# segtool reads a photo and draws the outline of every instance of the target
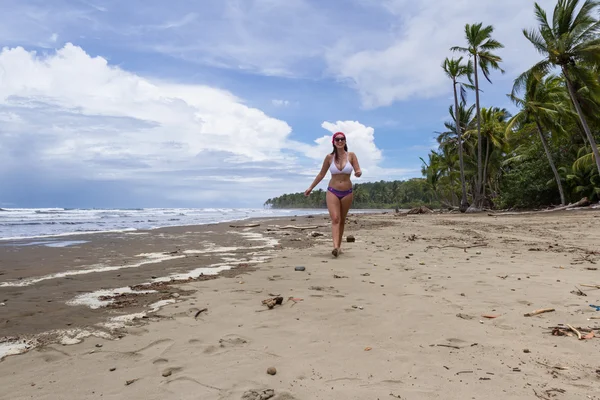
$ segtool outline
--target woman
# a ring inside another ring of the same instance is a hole
[[[305,196],[309,196],[314,187],[318,185],[322,179],[326,176],[328,169],[331,173],[331,179],[329,182],[326,197],[327,205],[332,224],[332,230],[333,248],[332,253],[335,258],[341,253],[341,245],[346,217],[353,200],[352,185],[350,178],[353,170],[356,177],[360,177],[362,174],[356,155],[352,152],[348,152],[345,134],[341,132],[335,132],[332,137],[333,151],[325,157],[321,170],[311,185],[305,192]]]

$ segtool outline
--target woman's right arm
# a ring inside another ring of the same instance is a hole
[[[321,170],[311,185],[305,192],[305,196],[308,196],[311,192],[321,181],[326,175],[330,163],[330,159],[331,155],[329,153],[325,158],[323,162],[323,164]]]

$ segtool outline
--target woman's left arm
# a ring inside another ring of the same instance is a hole
[[[362,174],[358,160],[355,154],[356,153],[351,152],[350,154],[351,156],[351,163],[354,169],[356,178],[357,177],[360,177]]]

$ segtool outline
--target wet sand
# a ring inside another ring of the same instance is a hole
[[[303,231],[269,228],[274,222],[262,222],[259,227],[234,229],[275,239],[279,243],[256,251],[270,251],[262,263],[237,261],[257,257],[255,249],[232,256],[239,264],[227,276],[172,285],[159,297],[170,302],[116,330],[110,338],[89,337],[75,345],[48,344],[0,361],[0,398],[147,399],[261,399],[338,399],[600,399],[600,313],[588,305],[600,305],[600,213],[576,211],[508,216],[469,215],[350,215],[346,233],[356,236],[356,243],[344,243],[342,256],[332,258],[329,228],[325,217],[282,221],[276,224],[321,225],[317,228]],[[184,258],[105,273],[80,275],[77,281],[63,283],[69,294],[104,287],[123,287],[176,271],[189,270],[190,253]],[[158,239],[136,238],[126,244],[114,238],[97,244],[97,257],[113,249],[128,263],[138,254],[197,250],[201,234],[187,228],[178,228]],[[94,324],[119,309],[90,309],[83,306],[67,306],[68,310],[80,309]],[[214,246],[229,247],[232,228],[226,227]],[[68,248],[72,257],[88,257],[86,263],[94,260],[93,254],[81,248]],[[62,292],[48,283],[35,283],[41,293]],[[262,301],[280,296],[282,304],[269,309]],[[101,284],[85,286],[94,275],[105,275]],[[546,307],[554,310],[529,317],[524,315]],[[49,262],[47,272],[61,270]],[[276,375],[266,373],[268,367],[276,367]],[[216,261],[203,254],[203,263]],[[43,303],[40,315],[50,309]],[[12,277],[30,278],[38,273]],[[144,306],[159,298],[143,300]],[[8,304],[0,310],[3,320]],[[27,292],[26,287],[7,289]],[[10,328],[19,333],[18,323]],[[7,287],[0,287],[4,298]]]

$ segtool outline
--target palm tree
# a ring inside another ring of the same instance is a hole
[[[570,97],[593,153],[597,168],[600,175],[600,154],[581,106],[574,84],[576,80],[584,84],[592,94],[596,95],[600,86],[598,81],[584,64],[596,66],[600,63],[600,21],[594,16],[594,12],[600,4],[597,0],[585,0],[578,13],[575,12],[580,0],[559,0],[553,12],[552,26],[550,26],[546,12],[535,2],[535,14],[539,25],[538,30],[522,30],[525,36],[545,58],[536,64],[527,72],[521,75],[516,81],[520,84],[527,79],[527,74],[531,72],[539,77],[546,75],[553,66],[559,67],[564,77]]]
[[[446,58],[442,66],[446,74],[453,81],[454,105],[454,114],[459,115],[458,88],[460,91],[462,104],[466,103],[466,88],[473,89],[472,81],[473,65],[470,59],[466,64],[462,63],[463,56],[457,59],[450,59]],[[467,199],[466,185],[464,171],[463,147],[462,142],[462,135],[458,133],[458,147],[462,196],[461,198],[460,211],[465,212],[469,206]],[[464,132],[460,125],[460,119],[455,119],[456,128],[456,132]],[[468,77],[469,84],[459,81],[462,77]]]
[[[501,43],[491,38],[494,29],[491,25],[484,27],[482,23],[477,24],[466,24],[465,29],[465,36],[467,41],[468,47],[455,46],[450,50],[466,53],[473,57],[474,67],[476,102],[478,139],[477,166],[477,173],[475,195],[474,199],[476,206],[480,206],[482,201],[481,194],[483,174],[482,160],[481,121],[478,71],[479,67],[487,81],[491,83],[490,76],[490,69],[499,70],[504,73],[498,64],[503,60],[499,57],[491,52],[504,47]]]
[[[485,159],[483,163],[482,199],[486,201],[486,187],[488,183],[488,169],[490,162],[490,157],[495,149],[502,149],[504,146],[504,137],[506,121],[510,118],[510,113],[505,109],[501,109],[497,107],[490,108],[482,108],[481,113],[482,124],[481,135],[482,139],[485,139]]]
[[[544,129],[556,132],[564,132],[562,126],[559,122],[562,115],[569,115],[569,110],[564,106],[566,94],[560,78],[556,76],[550,76],[543,80],[539,80],[534,74],[530,72],[525,81],[517,81],[512,93],[508,95],[512,102],[522,108],[509,122],[505,130],[509,136],[515,126],[521,126],[529,122],[535,123],[536,129],[556,181],[561,199],[561,204],[566,204],[566,200],[560,176],[554,162],[548,143]],[[523,98],[516,97],[516,94],[521,91],[525,92]]]

